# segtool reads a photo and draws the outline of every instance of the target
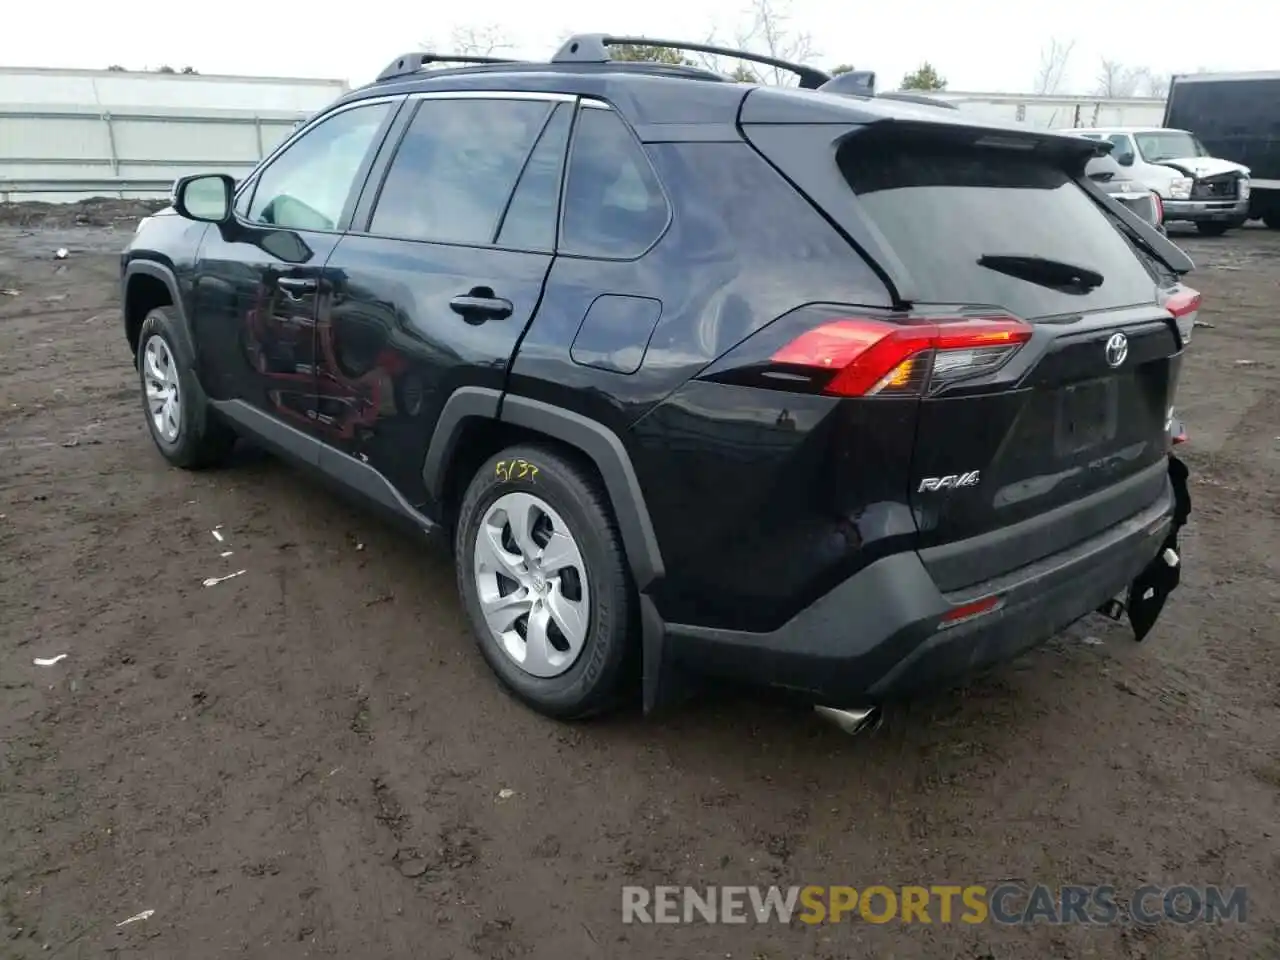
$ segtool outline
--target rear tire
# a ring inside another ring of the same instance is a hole
[[[564,457],[540,446],[522,445],[503,450],[485,462],[471,480],[461,503],[454,535],[458,588],[482,655],[504,686],[533,710],[558,720],[580,719],[606,711],[619,703],[632,657],[633,588],[621,540],[608,500],[593,477]]]
[[[145,420],[156,448],[172,465],[188,469],[198,469],[216,465],[225,460],[236,440],[236,435],[227,425],[211,416],[194,372],[181,359],[176,319],[172,307],[158,307],[148,313],[139,330],[136,364],[139,376]]]
[[[1280,230],[1280,212],[1275,213],[1269,213],[1262,218],[1264,223],[1269,229],[1276,230]]]
[[[1231,225],[1227,223],[1219,222],[1198,222],[1196,226],[1199,233],[1204,236],[1215,237],[1222,236],[1227,232]]]

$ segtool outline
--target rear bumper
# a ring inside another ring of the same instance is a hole
[[[1164,221],[1227,221],[1244,219],[1248,216],[1249,199],[1237,200],[1163,200]]]
[[[955,684],[974,671],[1008,660],[1049,639],[1126,589],[1157,555],[1174,526],[1174,491],[1170,480],[1159,497],[1137,513],[1074,547],[1002,576],[948,595],[941,592],[914,550],[874,562],[773,632],[762,634],[667,624],[667,662],[693,672],[722,676],[797,691],[816,702],[836,706],[870,706]],[[996,609],[950,626],[942,626],[942,619],[951,609],[991,597],[1000,598]]]

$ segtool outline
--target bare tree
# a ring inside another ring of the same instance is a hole
[[[1135,97],[1142,71],[1128,68],[1118,61],[1108,59],[1104,57],[1101,61],[1095,89],[1096,95],[1109,98]]]
[[[1167,98],[1172,80],[1170,74],[1155,72],[1143,68],[1139,80],[1137,94],[1150,97]]]
[[[1036,78],[1034,92],[1043,95],[1050,95],[1059,92],[1065,77],[1070,56],[1074,48],[1075,40],[1063,41],[1054,37],[1048,45],[1041,50],[1040,65]]]
[[[511,47],[511,42],[501,27],[495,24],[482,25],[456,28],[452,31],[449,42],[443,45],[430,38],[421,42],[421,49],[442,54],[458,54],[472,56],[494,56]]]
[[[646,44],[620,44],[612,47],[609,51],[609,55],[612,60],[627,61],[642,61],[673,65],[695,65],[678,51],[672,48],[655,46]]]
[[[710,45],[733,47],[796,63],[809,63],[816,55],[811,34],[793,29],[790,25],[790,0],[750,0],[747,23],[735,32],[733,42],[725,43],[714,30],[705,42]],[[786,70],[713,55],[696,54],[700,65],[717,72],[730,75],[739,81],[765,82],[781,86],[794,85],[798,79]],[[735,63],[726,67],[725,59]]]
[[[792,31],[789,25],[790,17],[790,0],[752,0],[751,12],[753,19],[749,30],[738,37],[739,46],[744,49],[762,48],[762,52],[772,57],[796,63],[806,63],[815,56],[812,37],[807,31]],[[795,76],[778,68],[767,68],[775,84],[783,85],[797,83]]]
[[[1136,97],[1167,97],[1171,77],[1165,74],[1156,73],[1147,67],[1128,68],[1119,62],[1102,58],[1095,91],[1098,96],[1115,98]]]

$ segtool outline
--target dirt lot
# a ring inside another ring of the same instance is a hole
[[[0,911],[0,957],[523,958],[1134,958],[1275,957],[1280,954],[1280,558],[1280,332],[1280,235],[1252,229],[1212,241],[1187,237],[1213,328],[1198,330],[1180,388],[1194,482],[1184,584],[1151,640],[1139,647],[1101,617],[969,689],[893,712],[876,734],[849,740],[794,705],[719,691],[662,718],[566,726],[538,719],[499,692],[468,640],[444,552],[380,525],[274,460],[245,451],[233,468],[196,476],[167,468],[148,440],[117,312],[116,256],[132,225],[107,209],[94,223],[14,214],[0,231]],[[1247,885],[1247,924],[1134,927],[948,925],[626,926],[619,919],[622,884],[994,884],[1001,881],[1114,885],[1122,896],[1146,883]],[[252,573],[205,588],[201,581],[243,569]]]

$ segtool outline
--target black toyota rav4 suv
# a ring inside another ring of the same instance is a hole
[[[550,62],[487,62],[440,68],[434,55],[408,54],[302,126],[240,183],[216,173],[177,182],[171,208],[143,222],[122,258],[124,323],[154,444],[177,467],[213,465],[241,435],[310,467],[373,505],[453,538],[459,591],[486,661],[513,693],[549,716],[584,717],[614,702],[635,676],[647,708],[666,699],[674,678],[702,672],[796,691],[847,725],[858,725],[883,703],[1012,657],[1096,610],[1129,616],[1141,638],[1179,577],[1176,535],[1188,512],[1185,468],[1172,454],[1173,398],[1199,295],[1179,282],[1192,262],[1150,225],[1107,196],[1083,172],[1101,145],[1080,138],[990,125],[955,110],[889,98],[796,64],[798,89],[739,83],[693,67],[611,61],[609,46],[634,40],[593,35],[572,38]]]

